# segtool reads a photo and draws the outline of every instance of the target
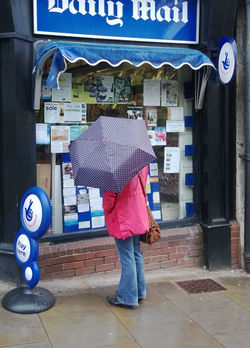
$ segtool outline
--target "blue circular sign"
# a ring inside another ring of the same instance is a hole
[[[221,83],[226,84],[230,82],[234,76],[236,70],[237,56],[237,48],[235,40],[233,38],[229,38],[223,37],[220,41],[219,45],[218,62],[218,68],[219,78],[221,82]]]
[[[20,215],[21,223],[23,227],[26,231],[27,236],[31,238],[38,239],[46,232],[51,222],[51,206],[50,201],[45,191],[38,187],[33,187],[27,190],[22,199],[20,207]]]
[[[34,239],[28,237],[25,230],[22,227],[17,233],[15,237],[14,248],[15,256],[18,263],[19,263],[21,267],[25,267],[28,264],[36,260],[38,256],[38,242]]]
[[[24,279],[29,288],[32,288],[36,286],[39,281],[40,277],[40,271],[37,262],[33,262],[26,267],[25,267],[23,271]]]

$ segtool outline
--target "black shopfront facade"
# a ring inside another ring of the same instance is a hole
[[[1,140],[0,153],[2,168],[0,176],[0,279],[14,278],[17,273],[17,267],[13,251],[13,244],[16,232],[20,229],[19,206],[22,196],[28,188],[37,185],[37,156],[36,133],[37,114],[34,110],[35,81],[32,77],[32,71],[37,51],[37,47],[50,41],[69,41],[99,44],[109,44],[110,40],[86,38],[85,39],[33,34],[33,7],[31,2],[27,0],[18,1],[4,1],[1,7],[2,19],[0,25],[0,104]],[[235,125],[235,82],[225,86],[219,83],[216,70],[212,69],[207,84],[203,106],[200,110],[195,112],[195,120],[192,131],[194,154],[192,167],[195,179],[192,199],[195,207],[195,213],[181,218],[171,219],[162,219],[160,225],[164,228],[176,226],[184,228],[196,223],[200,223],[204,233],[204,252],[206,265],[210,270],[230,267],[231,259],[230,220],[235,218],[235,187],[234,168],[235,154],[234,147],[235,137],[234,133]],[[156,43],[147,45],[163,47],[184,47],[199,50],[209,57],[216,66],[218,43],[222,36],[233,37],[235,33],[235,23],[238,4],[238,0],[230,1],[213,1],[200,0],[199,43],[192,45],[184,44]],[[62,243],[72,240],[108,235],[104,228],[91,231],[45,235],[44,242]],[[111,43],[134,45],[134,42],[113,40]]]

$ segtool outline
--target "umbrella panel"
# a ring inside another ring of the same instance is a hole
[[[76,185],[80,185],[96,187],[117,192],[121,192],[126,185],[136,174],[140,170],[147,164],[156,158],[153,150],[146,130],[145,123],[143,120],[131,120],[123,118],[100,116],[89,129],[72,142],[70,146],[71,159],[74,177]]]
[[[154,158],[155,156],[147,132],[144,120],[134,120],[122,118],[115,118],[119,121],[114,123],[114,118],[112,117],[101,116],[98,120],[99,120],[102,128],[102,133],[103,139],[122,145],[132,145],[138,148],[142,148],[145,152],[149,152]]]
[[[79,164],[78,168],[74,170],[73,166],[73,173],[76,173],[75,178],[75,184],[94,187],[98,187],[106,190],[110,190],[119,193],[134,176],[148,163],[152,160],[151,156],[145,153],[141,150],[131,146],[123,146],[115,144],[105,143],[107,144],[101,144],[94,149],[89,157]],[[116,156],[118,152],[119,156]]]

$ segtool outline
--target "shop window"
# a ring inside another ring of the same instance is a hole
[[[37,172],[37,185],[43,188],[50,197],[53,211],[51,228],[48,233],[55,234],[80,232],[84,233],[94,230],[105,230],[104,216],[102,208],[102,191],[96,188],[84,187],[75,187],[68,148],[69,143],[83,132],[100,116],[108,116],[138,119],[144,119],[152,145],[157,156],[157,162],[149,164],[149,173],[147,191],[151,209],[157,221],[161,222],[192,217],[195,213],[195,208],[193,200],[193,187],[195,183],[195,177],[193,171],[193,159],[194,151],[192,131],[194,122],[193,111],[192,72],[188,67],[176,70],[167,65],[155,70],[152,66],[145,64],[138,68],[125,63],[115,68],[103,63],[93,67],[82,62],[68,65],[68,70],[59,77],[60,90],[52,89],[46,85],[46,75],[50,65],[48,61],[44,70],[41,94],[41,109],[36,112]]]

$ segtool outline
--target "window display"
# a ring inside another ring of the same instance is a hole
[[[159,69],[155,69],[149,65],[145,64],[138,68],[125,63],[115,68],[103,63],[93,66],[80,62],[70,65],[67,71],[60,75],[59,82],[60,90],[51,89],[46,86],[46,71],[43,77],[41,95],[41,107],[37,115],[36,137],[37,141],[37,185],[49,190],[53,212],[52,225],[49,233],[56,234],[65,233],[84,232],[99,229],[105,229],[105,223],[102,205],[102,189],[74,185],[72,170],[68,145],[81,134],[100,116],[107,116],[127,118],[140,120],[144,119],[150,140],[158,160],[149,164],[149,174],[147,184],[147,193],[150,206],[155,219],[159,222],[190,217],[195,214],[193,199],[193,187],[194,183],[186,180],[188,174],[193,174],[193,145],[192,136],[193,114],[193,99],[190,94],[186,100],[184,94],[184,83],[192,81],[192,71],[188,67],[176,70],[166,65]]]

